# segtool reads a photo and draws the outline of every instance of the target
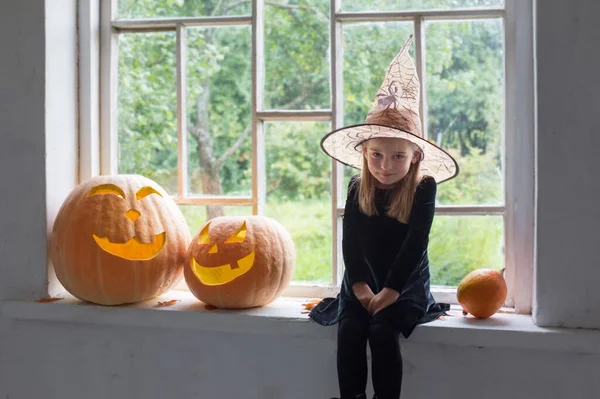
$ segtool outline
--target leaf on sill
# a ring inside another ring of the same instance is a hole
[[[301,314],[308,314],[311,312],[309,311],[302,311]]]
[[[445,321],[447,317],[456,317],[457,315],[455,312],[451,311],[447,311],[446,313],[439,316],[438,316],[436,320],[440,320]]]
[[[205,309],[210,311],[218,309],[218,308],[212,305],[207,304],[203,307],[205,307]]]
[[[304,308],[304,309],[309,311],[313,309],[317,304],[321,302],[322,299],[320,298],[311,298],[313,299],[309,299],[304,303],[302,303],[302,305]]]
[[[40,298],[36,300],[36,302],[41,303],[46,303],[55,302],[63,299],[65,298],[59,297],[52,297],[48,298]]]
[[[159,301],[158,304],[154,307],[162,307],[171,306],[177,303],[178,302],[180,302],[180,300],[172,299],[174,300],[164,301],[163,302]]]

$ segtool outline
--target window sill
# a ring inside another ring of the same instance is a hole
[[[19,300],[6,301],[0,305],[0,315],[18,321],[42,321],[56,323],[69,323],[174,329],[192,329],[251,334],[282,334],[297,337],[335,340],[337,327],[323,327],[309,320],[304,311],[302,299],[283,297],[265,307],[240,310],[208,309],[188,292],[173,291],[158,298],[133,305],[113,307],[95,305],[83,302],[67,294],[59,295],[65,299],[55,302],[47,303]],[[409,339],[411,343],[478,347],[483,348],[515,348],[583,353],[600,353],[600,330],[545,328],[536,326],[530,316],[504,313],[499,313],[486,321],[462,316],[460,309],[453,308],[450,316],[417,327]],[[178,300],[173,306],[157,307],[159,301]]]

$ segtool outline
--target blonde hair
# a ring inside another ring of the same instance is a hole
[[[422,150],[415,145],[414,146],[415,151],[421,154],[417,157],[417,161],[411,164],[406,176],[400,180],[388,195],[390,196],[389,206],[386,210],[386,215],[395,219],[402,223],[408,223],[415,194],[418,185],[424,176],[420,175],[420,165],[422,157]],[[359,184],[358,195],[358,201],[361,212],[369,216],[379,215],[375,203],[375,196],[376,180],[369,170],[367,164],[365,154],[363,151],[363,165],[360,178],[355,183]]]

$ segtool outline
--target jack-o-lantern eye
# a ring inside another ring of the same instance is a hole
[[[156,194],[162,197],[162,196],[158,191],[153,188],[149,186],[145,186],[138,190],[136,194],[136,200],[140,200],[151,194]]]
[[[246,222],[243,222],[243,223],[237,231],[230,237],[224,242],[226,244],[238,242],[242,242],[245,240],[247,231],[246,226]]]
[[[122,189],[117,186],[113,184],[103,184],[94,187],[87,193],[86,197],[89,197],[95,195],[112,194],[117,196],[125,200],[125,194]]]
[[[210,222],[206,224],[206,225],[202,230],[199,236],[198,240],[198,244],[210,244],[210,239],[208,231],[209,231]]]

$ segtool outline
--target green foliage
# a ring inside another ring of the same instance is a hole
[[[427,129],[431,139],[452,153],[458,160],[461,172],[458,178],[439,186],[438,204],[503,204],[502,169],[503,81],[503,37],[501,20],[464,21],[427,22],[425,26],[426,70],[425,88]],[[243,27],[187,28],[187,92],[189,183],[192,194],[204,193],[207,167],[218,167],[218,182],[224,195],[250,194],[252,149],[250,137],[252,96],[251,75],[251,28]],[[119,172],[143,174],[155,180],[173,194],[177,191],[177,105],[174,32],[124,33],[119,36],[118,122]],[[292,235],[298,249],[298,265],[295,280],[330,282],[331,237],[330,160],[319,148],[320,138],[331,129],[328,123],[273,122],[265,124],[265,149],[267,180],[267,214],[282,222]],[[329,61],[329,0],[276,0],[265,4],[265,109],[328,109],[330,105]],[[362,123],[380,86],[387,66],[414,27],[408,22],[343,24],[344,125]],[[437,217],[429,246],[434,284],[455,285],[466,272],[478,267],[502,268],[503,227],[501,217]],[[234,0],[119,0],[119,19],[250,14],[251,2]],[[501,6],[502,0],[344,0],[344,9],[350,11]],[[206,220],[206,207],[182,207],[194,235]],[[225,214],[250,214],[248,207],[225,207]],[[358,171],[345,168],[345,179]],[[203,129],[209,133],[206,137],[198,133]]]
[[[279,201],[290,201],[312,199],[330,198],[330,182],[331,178],[330,165],[330,159],[322,154],[319,145],[320,138],[328,132],[329,123],[312,123],[278,122],[266,124],[266,142],[265,149],[267,165],[267,198]]]
[[[328,109],[330,105],[329,80],[329,0],[289,0],[291,1],[265,2],[265,109]],[[282,7],[277,5],[287,3],[292,7]]]
[[[501,216],[436,216],[430,235],[429,254],[431,279],[434,285],[451,286],[457,286],[467,273],[478,268],[489,268],[499,270],[504,267],[503,248],[503,222]]]
[[[300,201],[267,202],[266,215],[278,221],[289,231],[296,246],[297,258],[296,268],[293,278],[296,281],[321,282],[331,282],[331,239],[332,235],[331,222],[331,205],[329,200],[306,200]]]
[[[430,138],[444,148],[452,148],[460,150],[460,156],[470,155],[475,148],[478,154],[486,153],[490,144],[497,144],[490,149],[498,151],[498,142],[501,132],[502,110],[503,66],[502,57],[502,20],[489,20],[487,21],[453,22],[434,22],[426,24],[427,80],[427,96],[433,100],[428,101],[428,126]]]
[[[175,51],[175,37],[173,33],[138,33],[119,36],[119,86],[118,95],[119,111],[118,115],[119,151],[119,173],[141,173],[163,185],[168,191],[176,191],[176,180],[173,185],[172,177],[176,173],[177,157]]]

